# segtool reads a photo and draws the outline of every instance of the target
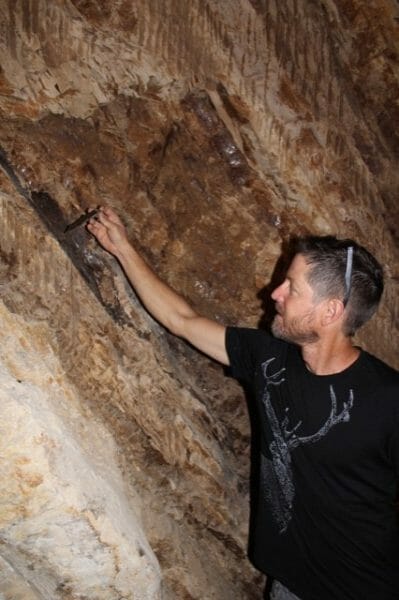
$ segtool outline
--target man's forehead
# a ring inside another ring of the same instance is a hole
[[[305,278],[310,268],[310,264],[306,260],[306,259],[303,255],[298,253],[294,257],[291,262],[287,272],[287,277],[290,278],[301,278],[301,277]]]

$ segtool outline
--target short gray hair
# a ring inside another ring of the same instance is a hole
[[[354,241],[349,239],[339,239],[333,236],[307,236],[298,238],[294,242],[294,253],[303,255],[307,263],[311,266],[308,276],[308,281],[314,291],[316,299],[335,298],[342,299],[347,311],[344,327],[344,334],[351,337],[375,312],[381,298],[384,286],[383,268],[372,254]]]

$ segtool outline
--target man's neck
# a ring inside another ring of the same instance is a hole
[[[329,375],[341,372],[347,368],[356,361],[360,353],[359,349],[353,345],[351,338],[341,337],[339,339],[329,340],[319,340],[314,343],[302,346],[301,349],[303,359],[309,371],[317,375]]]

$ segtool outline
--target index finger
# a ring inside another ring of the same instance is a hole
[[[106,218],[113,223],[121,225],[123,224],[117,213],[110,207],[108,206],[103,206],[101,207],[100,208],[100,212],[105,215]]]

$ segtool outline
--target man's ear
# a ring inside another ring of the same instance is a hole
[[[342,316],[344,312],[345,308],[343,303],[340,299],[333,298],[326,301],[325,309],[322,318],[322,325],[329,325],[339,320]]]

